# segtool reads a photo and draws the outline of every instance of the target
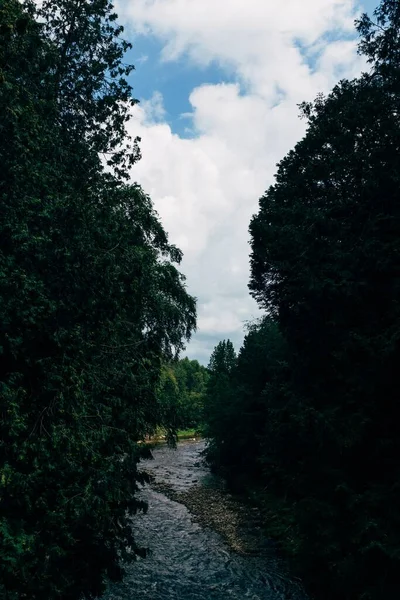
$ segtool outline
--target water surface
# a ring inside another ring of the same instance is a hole
[[[129,566],[123,583],[112,585],[102,600],[222,600],[226,599],[241,600],[248,598],[255,600],[307,600],[298,583],[290,579],[283,564],[272,549],[264,556],[244,556],[231,551],[220,535],[208,528],[202,527],[184,505],[171,499],[147,485],[140,494],[149,504],[148,514],[135,515],[133,523],[137,544],[150,548],[150,555]],[[211,475],[201,459],[201,452],[204,448],[204,441],[191,442],[181,442],[176,450],[163,446],[154,449],[154,460],[143,462],[144,469],[151,471],[157,483],[164,484],[177,492],[185,492],[198,485],[207,487],[222,485],[221,481]]]

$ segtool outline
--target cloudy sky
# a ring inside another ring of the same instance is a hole
[[[230,338],[238,349],[242,340],[244,323],[259,316],[260,312],[248,293],[249,265],[248,227],[251,216],[257,211],[258,198],[273,181],[276,164],[304,133],[305,123],[298,118],[297,104],[331,88],[338,79],[357,75],[363,68],[362,59],[357,56],[353,21],[360,12],[372,12],[378,0],[117,0],[116,6],[127,35],[134,46],[128,57],[136,66],[131,82],[140,104],[135,108],[130,130],[135,135],[140,135],[143,158],[132,170],[132,179],[139,182],[151,197],[172,241],[185,252],[181,269],[187,276],[188,291],[198,298],[198,330],[187,348],[187,355],[206,364],[213,348],[219,340]]]

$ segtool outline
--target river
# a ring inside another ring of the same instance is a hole
[[[272,545],[267,543],[262,551],[253,553],[235,552],[224,536],[207,524],[207,517],[214,511],[214,523],[218,524],[224,520],[223,515],[218,516],[225,505],[222,481],[211,475],[201,458],[201,452],[204,448],[204,441],[179,442],[176,450],[161,445],[153,451],[154,460],[144,462],[142,466],[154,476],[154,483],[144,487],[140,494],[149,506],[148,514],[137,514],[133,520],[135,537],[139,545],[149,548],[150,554],[129,566],[123,582],[111,585],[103,600],[242,600],[247,598],[253,600],[306,600],[306,596],[298,583],[290,578],[283,562],[278,559]],[[191,512],[179,499],[190,505],[186,500],[192,497],[214,498],[207,509]],[[235,512],[230,503],[226,511],[232,516]]]

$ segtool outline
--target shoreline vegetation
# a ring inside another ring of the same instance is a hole
[[[189,441],[187,440],[196,441],[202,439],[202,435],[200,431],[195,428],[189,428],[191,429],[178,430],[176,436],[177,441]],[[143,440],[141,440],[137,443],[144,443],[149,444],[167,442],[168,434],[165,430],[161,430],[155,434],[147,437]]]
[[[3,0],[0,4],[0,490],[0,600],[73,600],[101,597],[107,580],[120,581],[124,574],[124,564],[142,552],[135,541],[129,516],[147,508],[136,493],[144,478],[137,466],[149,449],[136,443],[158,427],[173,431],[182,427],[170,402],[161,403],[158,393],[164,374],[163,366],[180,353],[196,328],[196,299],[189,294],[180,267],[182,252],[171,243],[147,193],[131,179],[131,167],[140,159],[139,138],[130,137],[126,128],[136,103],[129,80],[134,67],[125,60],[130,47],[110,0]]]
[[[366,13],[355,22],[359,38],[358,50],[369,66],[357,79],[339,81],[330,93],[300,105],[301,116],[308,123],[305,135],[278,164],[274,182],[260,198],[257,212],[250,221],[250,292],[262,311],[262,316],[247,324],[243,344],[237,353],[230,339],[220,340],[211,355],[205,406],[205,435],[210,441],[206,450],[209,463],[235,487],[251,494],[264,511],[266,536],[272,534],[313,597],[325,600],[394,600],[400,597],[400,418],[398,380],[400,357],[400,211],[399,192],[400,160],[400,0],[382,0],[371,19]]]

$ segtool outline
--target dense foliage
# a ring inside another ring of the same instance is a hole
[[[190,430],[199,430],[203,424],[204,399],[208,378],[209,377],[207,369],[196,360],[190,360],[186,357],[177,361],[171,361],[164,365],[158,391],[159,407],[163,411],[162,421],[168,423],[173,423],[176,429],[189,431]]]
[[[136,442],[159,426],[161,415],[156,394],[163,362],[174,357],[195,326],[195,303],[185,290],[184,279],[175,266],[181,259],[180,251],[170,244],[149,199],[139,186],[126,183],[130,166],[139,158],[137,140],[129,141],[124,128],[133,102],[126,78],[132,68],[122,62],[127,47],[108,0],[45,0],[39,12],[34,3],[4,0],[0,4],[0,385],[0,597],[7,599],[76,599],[100,594],[106,577],[117,578],[121,576],[121,560],[134,556],[136,549],[128,516],[144,506],[134,497],[140,477],[136,467],[142,451]]]
[[[231,377],[237,362],[236,354],[232,342],[228,339],[218,343],[211,356],[208,367],[209,377],[204,404],[204,435],[211,440],[208,450],[208,456],[212,462],[220,465],[235,464],[234,456],[231,454],[234,448],[234,443],[231,434],[231,427],[229,421],[229,417],[237,412],[233,402],[233,391],[231,383]]]
[[[302,105],[302,113],[308,120],[307,136],[280,162],[275,182],[260,200],[259,213],[251,220],[251,293],[269,316],[249,332],[229,377],[222,367],[220,377],[228,379],[223,392],[214,396],[214,413],[218,415],[217,423],[210,422],[211,459],[222,465],[233,478],[242,477],[248,487],[256,490],[267,511],[267,525],[280,539],[311,587],[323,599],[368,600],[399,598],[400,588],[397,575],[400,565],[400,418],[396,375],[400,359],[400,120],[400,3],[396,0],[384,0],[375,13],[376,25],[364,15],[357,25],[361,36],[360,49],[370,62],[371,71],[354,81],[341,81],[327,97],[319,96],[314,103]]]

